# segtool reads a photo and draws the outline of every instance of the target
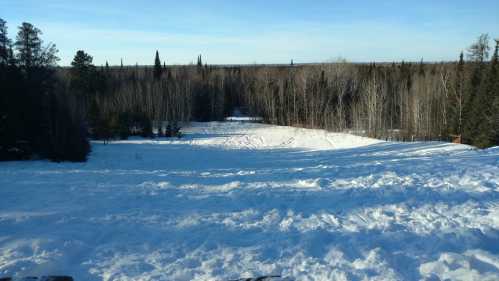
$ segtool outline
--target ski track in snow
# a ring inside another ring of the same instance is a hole
[[[23,276],[56,274],[73,275],[77,280],[225,280],[273,274],[281,275],[287,280],[499,280],[499,148],[478,151],[467,146],[435,142],[421,143],[402,143],[386,142],[339,133],[257,124],[222,123],[194,123],[185,130],[186,138],[171,140],[150,140],[134,139],[104,145],[96,141],[88,163],[53,163],[42,161],[0,163],[0,276]]]

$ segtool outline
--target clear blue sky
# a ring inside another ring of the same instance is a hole
[[[492,38],[499,38],[499,0],[493,0],[431,0],[408,1],[402,0],[328,1],[314,0],[304,1],[290,0],[198,1],[178,0],[174,1],[90,0],[0,0],[0,17],[8,21],[10,37],[14,37],[18,25],[25,20],[42,29],[44,40],[56,43],[60,51],[61,65],[69,64],[77,49],[82,49],[94,56],[94,61],[98,66],[108,60],[110,64],[119,64],[120,58],[124,59],[125,64],[152,64],[155,50],[159,50],[162,59],[166,59],[168,64],[185,64],[196,60],[196,55],[201,54],[208,63],[220,64],[259,63],[288,63],[292,58],[296,62],[325,62],[341,57],[353,62],[408,60],[418,61],[422,58],[427,61],[453,60],[481,33],[489,33]]]

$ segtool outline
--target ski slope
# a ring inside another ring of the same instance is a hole
[[[77,280],[227,280],[265,275],[281,275],[284,280],[499,280],[499,148],[476,150],[468,146],[435,142],[423,143],[402,143],[386,142],[345,134],[260,124],[220,123],[193,123],[184,130],[185,138],[153,140],[134,139],[107,144],[95,142],[88,163],[53,163],[42,161],[0,163],[0,278],[6,276],[72,275]]]

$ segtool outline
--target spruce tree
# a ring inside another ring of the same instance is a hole
[[[468,57],[471,61],[473,68],[470,81],[466,90],[467,96],[463,112],[464,117],[463,124],[464,122],[463,131],[463,141],[466,143],[476,144],[475,138],[477,138],[479,131],[479,126],[483,118],[482,112],[483,100],[480,96],[480,92],[484,91],[482,80],[484,80],[485,68],[485,61],[488,57],[488,52],[489,48],[488,43],[488,35],[482,33],[475,43],[468,48]]]
[[[491,77],[493,84],[491,91],[491,98],[493,99],[492,108],[491,124],[492,128],[492,145],[499,145],[499,38],[494,41],[496,42],[495,51],[493,56],[492,63],[494,66]]]
[[[485,77],[482,82],[477,96],[475,100],[474,108],[474,112],[476,120],[477,129],[477,133],[473,141],[473,145],[483,148],[491,146],[494,142],[495,138],[495,132],[493,116],[495,115],[494,105],[496,96],[495,89],[495,85],[497,80],[497,76],[499,72],[497,48],[496,49],[486,72]]]
[[[198,57],[197,64],[198,67],[202,67],[203,66],[202,59],[201,53]]]
[[[80,99],[79,101],[81,102],[84,109],[89,108],[90,102],[98,88],[97,84],[99,83],[98,74],[96,70],[96,67],[92,64],[93,58],[88,54],[82,50],[78,50],[73,59],[71,63],[72,68],[70,70],[70,88],[72,92],[76,96]]]
[[[154,67],[154,76],[155,80],[159,80],[161,78],[162,70],[161,61],[159,56],[159,52],[157,51],[156,51]]]
[[[4,65],[8,64],[9,60],[9,50],[11,46],[11,42],[7,35],[7,27],[6,22],[2,19],[0,17],[0,65]]]

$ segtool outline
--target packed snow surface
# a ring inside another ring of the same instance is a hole
[[[499,280],[499,149],[477,150],[467,146],[434,142],[422,143],[404,143],[386,142],[344,134],[258,124],[220,123],[197,123],[185,129],[183,139],[141,140],[116,141],[106,145],[96,141],[88,163],[53,163],[42,161],[0,163],[0,276],[72,275],[77,280],[225,280],[266,275],[280,275],[286,280]]]

